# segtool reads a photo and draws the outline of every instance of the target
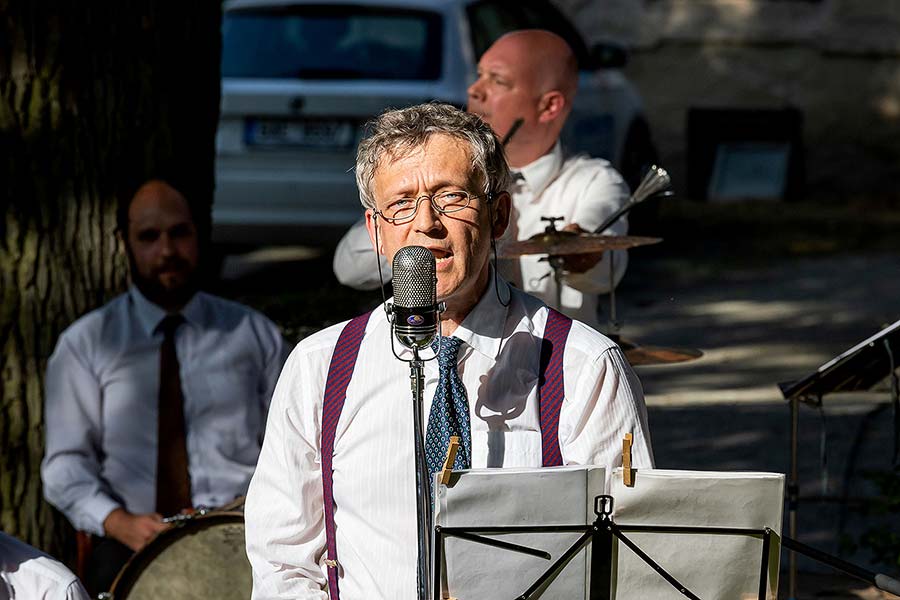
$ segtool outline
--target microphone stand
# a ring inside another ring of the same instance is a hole
[[[413,408],[417,509],[418,554],[417,575],[418,600],[426,600],[430,598],[429,588],[430,580],[428,569],[430,564],[430,545],[432,514],[429,488],[430,480],[425,458],[423,424],[424,361],[420,358],[418,348],[412,347],[413,358],[410,362],[410,382],[413,400]]]
[[[419,353],[420,347],[413,343],[402,345],[413,352],[413,359],[401,358],[394,343],[397,337],[393,320],[391,319],[392,334],[391,339],[392,351],[396,358],[410,364],[410,381],[413,403],[413,424],[417,502],[417,600],[429,600],[431,593],[431,579],[430,574],[431,554],[432,511],[430,490],[431,480],[425,457],[423,424],[424,418],[423,404],[424,400],[424,361],[437,358],[443,343],[439,325],[437,330],[438,350],[434,357],[422,359]],[[444,305],[442,301],[436,305],[438,316],[444,309]],[[393,312],[392,307],[388,305],[389,316]]]

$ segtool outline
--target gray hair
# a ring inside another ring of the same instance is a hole
[[[398,158],[423,145],[435,134],[444,134],[468,144],[474,172],[480,177],[485,195],[494,194],[507,190],[512,180],[501,144],[489,126],[477,116],[463,111],[448,104],[428,103],[402,109],[388,110],[367,124],[367,134],[360,142],[357,153],[356,170],[356,180],[362,205],[366,208],[375,208],[376,204],[372,189],[375,172],[385,155]]]

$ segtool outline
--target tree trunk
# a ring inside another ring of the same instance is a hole
[[[39,469],[44,447],[42,386],[45,366],[59,333],[75,319],[125,289],[127,264],[115,236],[115,205],[125,189],[151,176],[180,171],[191,202],[201,209],[200,231],[207,234],[213,186],[214,137],[218,117],[221,4],[215,1],[159,2],[132,0],[102,0],[78,3],[50,3],[25,0],[0,0],[0,301],[0,529],[56,555],[71,558],[71,529],[42,499]]]

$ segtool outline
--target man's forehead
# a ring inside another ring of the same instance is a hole
[[[508,74],[515,71],[517,62],[510,57],[508,53],[498,52],[491,52],[490,50],[484,54],[478,64],[479,70],[503,74]]]
[[[129,207],[128,216],[129,221],[137,226],[146,225],[152,225],[163,221],[167,223],[193,221],[189,206],[184,196],[172,187],[164,182],[150,182],[140,188],[134,197]]]
[[[374,173],[377,174],[386,168],[413,158],[429,158],[426,154],[430,155],[439,152],[445,155],[441,157],[444,161],[449,157],[444,153],[451,153],[451,157],[460,156],[471,164],[471,148],[464,140],[444,133],[433,133],[423,141],[417,143],[397,144],[384,149],[378,157]]]

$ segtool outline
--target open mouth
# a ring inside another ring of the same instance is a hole
[[[430,248],[430,250],[434,256],[437,264],[439,265],[446,262],[452,258],[452,253],[446,250],[437,248]]]

